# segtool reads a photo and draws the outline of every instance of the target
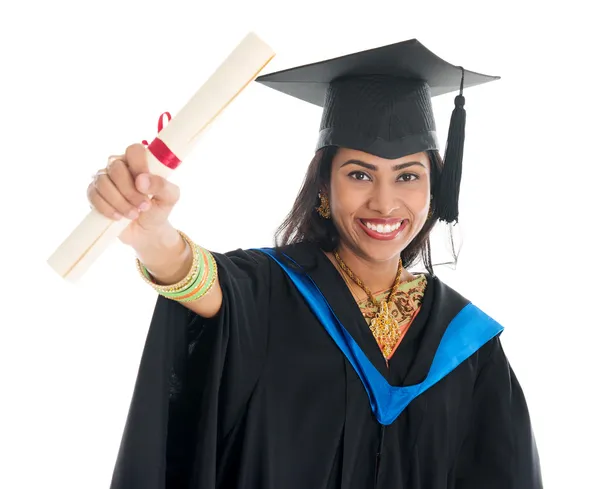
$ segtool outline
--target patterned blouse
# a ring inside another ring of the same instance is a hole
[[[371,324],[372,320],[376,315],[378,311],[377,307],[372,305],[368,298],[366,298],[358,303],[362,313],[378,344],[383,355],[388,361],[393,355],[409,328],[420,309],[427,282],[425,275],[418,275],[414,280],[407,282],[401,284],[397,293],[391,300],[390,311],[397,322],[398,328],[393,331],[389,332],[381,330],[376,330],[377,326]],[[389,290],[374,294],[375,299],[379,302],[386,299],[389,292]]]

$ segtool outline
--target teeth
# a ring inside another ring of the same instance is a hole
[[[390,233],[396,231],[401,226],[402,222],[400,221],[392,225],[388,224],[385,225],[379,224],[376,225],[368,221],[363,221],[368,228],[382,234]]]

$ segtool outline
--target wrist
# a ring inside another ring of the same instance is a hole
[[[190,269],[193,259],[192,251],[186,242],[175,228],[170,225],[166,225],[165,227],[152,232],[152,235],[147,237],[138,245],[133,247],[139,260],[158,283],[169,284],[176,283],[186,276]]]
[[[138,255],[167,250],[171,250],[177,248],[183,241],[177,230],[169,222],[160,227],[147,232],[141,232],[130,245]]]

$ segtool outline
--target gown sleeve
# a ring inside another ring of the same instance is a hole
[[[526,400],[522,389],[504,352],[499,337],[491,341],[491,352],[488,360],[481,369],[475,386],[470,430],[464,443],[458,460],[455,489],[543,489],[539,458]]]
[[[227,254],[213,253],[218,266],[220,284],[223,291],[223,303],[218,315],[210,319],[201,318],[177,302],[158,297],[141,358],[133,394],[112,477],[111,489],[171,489],[185,487],[194,479],[196,487],[216,487],[219,449],[240,417],[258,379],[266,353],[270,280],[270,266],[268,258],[260,252],[238,250]]]

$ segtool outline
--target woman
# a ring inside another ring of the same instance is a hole
[[[179,196],[177,186],[147,172],[144,147],[135,144],[98,174],[88,190],[89,201],[104,215],[134,219],[120,238],[135,249],[142,278],[159,293],[113,478],[112,488],[358,489],[375,488],[445,489],[542,488],[537,452],[523,393],[498,340],[502,327],[434,276],[429,257],[428,235],[436,221],[456,222],[464,131],[463,88],[495,79],[450,66],[413,40],[260,77],[258,82],[324,107],[317,151],[293,208],[280,230],[278,249],[240,250],[225,254],[208,252],[169,224],[168,217]],[[444,161],[440,158],[430,96],[459,89]],[[429,273],[413,274],[407,269],[421,257]]]

